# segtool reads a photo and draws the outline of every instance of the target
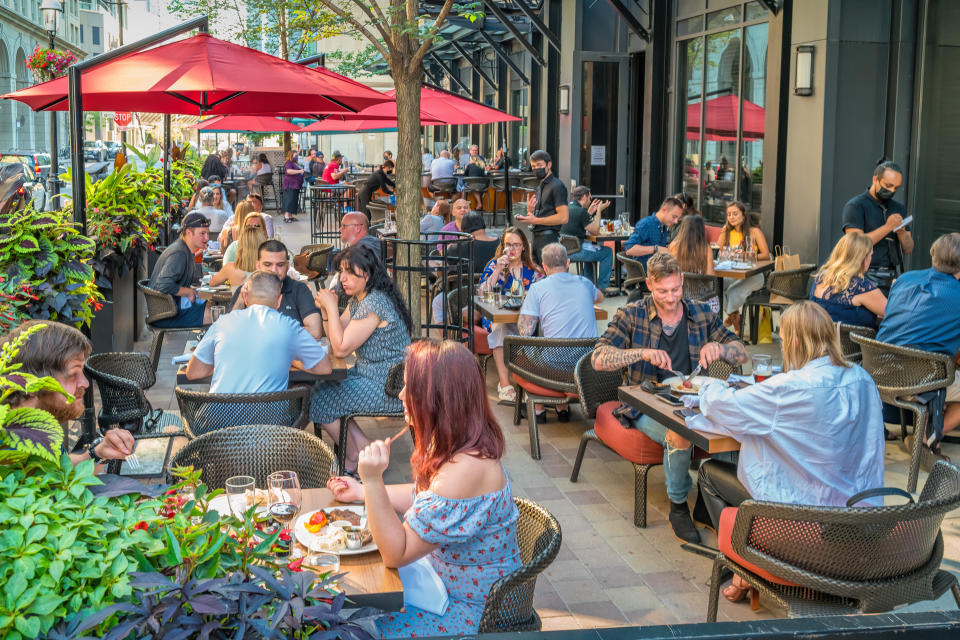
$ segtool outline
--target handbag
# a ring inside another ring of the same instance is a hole
[[[801,264],[799,254],[795,254],[785,253],[781,246],[777,245],[774,250],[775,257],[774,262],[774,271],[781,271],[800,268]],[[787,305],[792,304],[794,300],[777,294],[771,293],[769,299],[770,303]]]

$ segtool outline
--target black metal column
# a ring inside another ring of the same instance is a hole
[[[171,210],[171,205],[169,192],[171,184],[170,167],[172,158],[171,149],[171,118],[170,114],[164,114],[163,127],[163,180],[164,190],[163,203],[165,215],[168,221]]]
[[[51,157],[50,172],[48,178],[48,189],[50,196],[47,202],[52,202],[55,207],[60,203],[57,197],[59,194],[59,153],[57,113],[56,111],[50,111],[50,135]],[[50,49],[55,49],[55,33],[49,32],[49,45]]]

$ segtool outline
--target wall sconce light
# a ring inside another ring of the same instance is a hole
[[[561,85],[559,88],[559,112],[562,114],[569,114],[570,108],[570,85]]]
[[[813,95],[813,59],[815,47],[811,45],[802,45],[797,47],[796,52],[795,88],[794,93],[799,96],[809,96]]]

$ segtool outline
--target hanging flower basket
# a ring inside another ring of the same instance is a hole
[[[30,69],[39,81],[48,81],[65,75],[69,67],[78,61],[72,52],[54,49],[42,48],[38,44],[26,62],[26,66]]]

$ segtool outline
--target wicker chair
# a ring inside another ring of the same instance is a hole
[[[280,470],[292,470],[298,474],[302,488],[324,488],[330,476],[334,457],[329,447],[318,438],[303,431],[282,426],[262,425],[243,425],[226,428],[203,435],[187,443],[172,459],[170,467],[191,466],[202,471],[201,479],[211,490],[223,487],[227,478],[237,475],[247,475],[256,478],[257,486],[265,487],[270,473]],[[174,482],[168,470],[167,481]]]
[[[860,345],[854,342],[850,336],[853,333],[872,339],[876,337],[876,330],[873,328],[855,325],[851,325],[838,322],[837,325],[843,358],[850,362],[859,363],[862,358]]]
[[[189,390],[177,386],[175,392],[185,426],[186,435],[192,439],[210,432],[233,426],[255,424],[270,424],[303,429],[309,420],[310,387],[295,387],[278,392],[239,394],[223,394]]]
[[[955,365],[951,356],[883,343],[852,332],[850,336],[852,341],[860,346],[862,354],[862,366],[871,375],[884,402],[912,412],[914,418],[915,432],[907,485],[907,490],[913,492],[916,488],[921,458],[925,454],[924,447],[930,413],[927,406],[916,399],[917,394],[945,388],[954,381]]]
[[[309,279],[308,281],[313,283],[318,291],[321,287],[323,280],[328,274],[327,267],[330,254],[333,249],[333,245],[328,243],[321,243],[317,244],[309,244],[301,247],[301,254],[306,253],[308,257],[305,265],[306,269],[317,274],[315,277]]]
[[[491,588],[480,620],[478,632],[483,633],[496,632],[537,631],[541,630],[541,621],[532,604],[537,576],[550,565],[560,550],[562,534],[559,522],[552,514],[539,504],[524,498],[514,497],[520,516],[516,526],[518,545],[522,562],[522,566],[495,582]]]
[[[616,253],[616,260],[626,269],[626,277],[622,283],[622,287],[628,294],[634,290],[646,291],[646,274],[644,265],[640,260],[630,256],[623,252]]]
[[[699,274],[688,272],[683,272],[683,297],[695,301],[702,302],[706,302],[719,296],[720,285],[720,281],[716,276]]]
[[[935,599],[950,589],[960,606],[960,590],[955,575],[940,569],[943,553],[943,541],[940,527],[945,514],[960,505],[960,467],[942,461],[935,464],[917,503],[882,507],[811,507],[749,500],[741,504],[736,514],[730,539],[732,551],[757,568],[796,586],[777,584],[740,565],[720,553],[715,557],[707,615],[708,622],[715,622],[722,573],[728,569],[757,588],[761,595],[787,610],[789,617],[799,617],[884,612],[902,604]]]
[[[504,343],[504,355],[507,367],[512,373],[512,383],[516,393],[514,424],[520,424],[522,403],[526,398],[531,457],[538,461],[541,457],[538,428],[533,405],[559,406],[578,401],[574,370],[576,364],[584,354],[591,353],[596,344],[596,338],[549,338],[530,336],[506,336]]]
[[[334,450],[338,469],[341,473],[345,468],[345,462],[347,443],[348,425],[351,420],[358,418],[404,418],[402,409],[398,412],[391,412],[387,411],[359,413],[342,416],[340,420],[339,438]],[[398,398],[404,384],[404,364],[402,361],[393,365],[389,371],[385,385],[385,392],[388,397]]]
[[[785,309],[790,303],[770,303],[770,294],[779,295],[794,301],[807,299],[809,294],[809,281],[810,277],[817,267],[811,264],[805,264],[798,268],[778,271],[772,271],[767,274],[765,287],[753,293],[748,297],[744,306],[744,315],[750,317],[751,343],[756,344],[758,339],[759,319],[759,310],[761,306],[779,310]]]
[[[367,206],[367,211],[370,216],[370,224],[380,224],[384,223],[390,210],[388,205],[377,202],[370,202]]]
[[[94,354],[88,357],[84,366],[84,373],[97,384],[100,394],[101,405],[97,420],[101,431],[113,428],[122,428],[131,432],[135,439],[171,438],[184,433],[180,417],[153,408],[144,392],[156,383],[155,373],[148,356],[142,353],[111,352]],[[110,473],[118,473],[122,464],[118,461],[112,461],[109,466]]]
[[[577,482],[587,445],[591,441],[598,442],[618,454],[625,455],[602,440],[595,430],[598,421],[617,421],[611,412],[619,406],[617,389],[623,383],[621,371],[608,372],[594,370],[589,352],[577,363],[574,374],[580,403],[586,418],[595,420],[594,427],[583,433],[571,475],[571,482]],[[628,459],[634,466],[635,492],[634,525],[643,528],[647,523],[647,479],[650,469],[663,463],[663,447],[638,430],[630,429],[629,434],[634,442],[628,444],[632,453]],[[707,376],[725,379],[732,373],[741,371],[739,367],[718,359],[708,367]],[[693,458],[709,457],[704,453],[694,448]]]
[[[147,305],[147,313],[146,322],[153,334],[150,352],[150,360],[154,373],[157,370],[165,334],[169,332],[191,332],[204,328],[200,326],[183,328],[164,328],[153,326],[155,322],[178,315],[178,305],[172,296],[150,288],[148,280],[139,280],[137,287],[144,294]]]

